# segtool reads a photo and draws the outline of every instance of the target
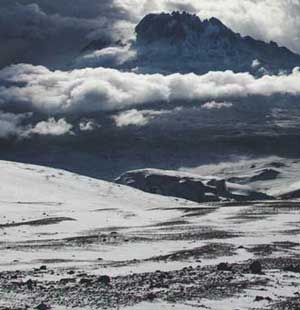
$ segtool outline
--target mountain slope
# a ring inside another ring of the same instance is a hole
[[[162,197],[145,193],[128,187],[93,179],[64,171],[45,167],[10,162],[0,161],[0,167],[3,177],[0,183],[0,238],[1,242],[0,249],[3,254],[0,260],[0,269],[15,259],[21,260],[23,264],[37,263],[34,261],[42,258],[69,259],[74,253],[67,251],[58,252],[56,247],[61,244],[65,245],[84,244],[90,240],[99,239],[102,233],[127,230],[131,231],[138,227],[156,224],[174,219],[181,215],[180,208],[199,206],[194,203],[169,197]],[[46,251],[26,251],[25,242],[29,250],[34,245],[47,244]],[[18,248],[19,243],[23,246],[26,253],[21,257]],[[94,256],[100,254],[95,251]]]
[[[202,21],[197,16],[184,13],[173,12],[172,14],[150,14],[144,17],[141,22],[137,25],[136,30],[137,37],[136,46],[139,52],[139,64],[144,65],[150,65],[151,61],[160,66],[167,71],[186,71],[205,72],[211,70],[225,70],[229,69],[239,71],[259,70],[263,67],[268,70],[289,70],[300,64],[300,56],[283,47],[279,47],[275,42],[266,43],[262,41],[256,40],[248,36],[244,37],[228,28],[219,20],[215,18]]]
[[[296,54],[284,47],[280,47],[274,42],[267,43],[248,36],[244,37],[230,29],[216,18],[202,21],[198,16],[186,13],[172,12],[174,13],[149,14],[144,17],[135,28],[136,40],[126,46],[118,42],[109,43],[103,39],[96,40],[90,43],[83,51],[87,53],[76,62],[76,66],[96,66],[113,67],[125,70],[133,70],[145,73],[187,73],[192,72],[202,74],[211,71],[217,71],[232,70],[238,72],[250,72],[256,75],[261,75],[267,72],[278,73],[284,70],[290,71],[295,67],[300,65],[300,55]]]

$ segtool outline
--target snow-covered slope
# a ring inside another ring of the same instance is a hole
[[[156,224],[161,221],[166,221],[180,214],[173,210],[168,212],[169,207],[176,208],[193,206],[192,202],[148,194],[128,187],[84,177],[61,170],[9,162],[0,161],[0,166],[2,178],[0,184],[0,239],[5,242],[25,240],[36,238],[40,240],[50,238],[62,238],[87,235],[94,230],[111,230],[115,227],[131,227],[145,225]],[[157,213],[154,208],[159,208],[165,211]]]
[[[0,184],[0,268],[1,275],[0,307],[29,304],[35,306],[45,300],[56,309],[56,304],[66,306],[58,309],[67,309],[78,301],[94,307],[86,309],[99,309],[104,307],[95,306],[95,301],[101,301],[114,292],[119,297],[120,286],[108,286],[104,292],[102,287],[95,293],[86,281],[106,275],[114,282],[127,278],[126,283],[132,297],[142,290],[157,290],[156,286],[149,286],[149,281],[142,287],[136,277],[144,277],[147,272],[156,274],[156,270],[173,272],[176,276],[168,289],[171,293],[176,290],[182,278],[189,292],[191,287],[182,275],[181,270],[194,270],[200,279],[199,271],[210,267],[209,272],[214,282],[217,275],[219,263],[236,264],[243,264],[244,271],[251,261],[265,255],[270,259],[280,262],[299,253],[299,202],[265,201],[244,203],[220,202],[197,204],[180,199],[149,194],[132,188],[84,177],[61,170],[31,165],[0,161],[2,176]],[[287,273],[269,271],[264,263],[264,268],[272,294],[268,291],[268,296],[275,299],[281,290],[287,291],[279,296],[289,297],[299,279],[294,277],[282,285],[281,278],[285,277]],[[156,174],[159,178],[171,184],[174,177],[181,185],[186,181],[202,184],[204,188],[217,186],[211,183],[212,178],[201,178],[187,173],[153,170],[147,170],[149,176]],[[257,291],[253,289],[251,281],[251,291],[236,295],[239,302],[252,305]],[[226,189],[240,195],[249,193],[249,188],[228,183]],[[232,309],[232,295],[220,300],[218,296],[219,309]],[[43,284],[30,289],[31,281]],[[215,304],[215,297],[210,299],[205,302]],[[133,291],[132,284],[137,282],[137,289]],[[148,309],[146,304],[136,309]],[[159,309],[161,300],[157,300],[156,305]],[[245,284],[245,274],[240,282]],[[249,281],[254,277],[250,273]],[[117,300],[112,298],[111,304]],[[242,309],[250,309],[247,305]],[[193,275],[193,285],[196,283]],[[13,306],[8,309],[18,309]],[[95,287],[99,287],[99,281]]]

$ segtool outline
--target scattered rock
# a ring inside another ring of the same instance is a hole
[[[87,273],[80,273],[79,272],[78,277],[87,277],[88,276]]]
[[[64,278],[60,279],[59,283],[63,285],[65,285],[69,283],[75,283],[76,281],[76,279],[72,278]]]
[[[35,307],[35,309],[40,310],[48,310],[52,308],[48,305],[44,303],[42,303],[40,304],[39,305]]]
[[[269,297],[257,296],[256,297],[254,301],[256,302],[265,301],[271,302],[272,300],[273,299]]]
[[[286,267],[285,266],[284,271],[296,273],[300,273],[300,265],[291,265]]]
[[[98,279],[98,282],[103,283],[101,284],[109,285],[111,281],[111,278],[109,276],[105,275],[102,275],[104,276],[100,276]]]
[[[146,300],[153,301],[157,298],[157,295],[155,293],[151,292],[146,295]]]
[[[227,264],[229,263],[220,263],[217,267],[218,270],[221,271],[232,271],[232,267]]]
[[[93,279],[83,278],[79,280],[81,281],[78,283],[86,285],[91,285],[93,281],[91,280]]]
[[[25,284],[27,285],[28,289],[32,290],[35,284],[36,283],[32,280],[30,279],[26,281]]]
[[[17,279],[19,277],[15,274],[10,277],[12,279]]]
[[[113,309],[119,306],[132,306],[144,302],[154,302],[158,300],[177,303],[193,302],[203,299],[220,299],[245,294],[245,290],[254,289],[261,292],[262,296],[252,296],[253,301],[265,303],[272,302],[272,306],[278,301],[276,296],[273,300],[265,295],[273,282],[266,277],[243,275],[243,271],[249,272],[249,261],[231,264],[227,262],[223,262],[215,266],[187,266],[181,270],[165,271],[158,270],[148,273],[134,273],[122,276],[117,276],[112,279],[109,275],[86,275],[82,277],[76,276],[68,278],[56,278],[52,280],[41,282],[30,281],[35,291],[27,291],[25,282],[19,287],[12,284],[11,275],[16,273],[6,272],[0,274],[0,283],[3,287],[3,291],[25,295],[24,301],[28,302],[31,309],[46,310],[51,309],[47,304],[52,305],[57,304],[64,307],[81,308],[88,306],[99,309]],[[256,266],[262,264],[265,270],[282,270],[287,266],[296,266],[300,264],[298,259],[281,258],[252,261],[252,270],[258,272],[262,270]],[[37,297],[45,302],[36,307]],[[289,309],[290,310],[299,308],[285,308],[271,307],[275,310]],[[19,274],[20,279],[26,276],[25,272]],[[299,296],[295,294],[293,298],[299,301]],[[286,275],[288,280],[294,275]],[[18,310],[17,306],[8,310]],[[85,298],[77,298],[82,295]],[[57,271],[56,275],[62,274]]]
[[[260,296],[256,296],[255,300],[253,301],[258,302],[264,300],[264,297]]]
[[[249,268],[251,272],[251,273],[256,274],[262,274],[262,266],[260,262],[256,261],[254,261],[250,266]]]

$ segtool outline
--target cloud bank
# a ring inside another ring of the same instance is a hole
[[[232,97],[237,98],[255,95],[266,96],[281,94],[300,95],[300,72],[298,68],[294,69],[292,73],[287,75],[267,75],[257,78],[248,73],[235,73],[231,71],[219,72],[210,72],[204,75],[186,74],[174,74],[167,76],[159,74],[147,75],[124,72],[112,69],[98,68],[89,68],[70,71],[53,71],[41,66],[24,65],[20,64],[8,67],[0,71],[0,84],[9,86],[0,86],[0,107],[20,106],[27,107],[32,112],[36,111],[51,114],[81,114],[93,112],[110,111],[129,109],[137,105],[162,102],[161,104],[177,101],[210,100],[225,100]]]

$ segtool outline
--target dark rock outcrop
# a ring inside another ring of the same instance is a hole
[[[251,273],[256,274],[262,274],[262,266],[260,262],[256,261],[255,261],[252,263],[251,264],[249,268],[251,272]]]
[[[101,275],[98,279],[98,282],[105,285],[109,285],[111,281],[111,278],[109,276],[105,275],[102,276]]]
[[[244,201],[263,200],[268,200],[273,198],[263,193],[248,189],[249,188],[228,183],[221,179],[210,177],[202,177],[174,171],[168,171],[153,169],[130,171],[122,175],[116,179],[117,183],[130,186],[146,192],[167,196],[171,196],[193,201],[198,202],[227,201],[226,200]]]

